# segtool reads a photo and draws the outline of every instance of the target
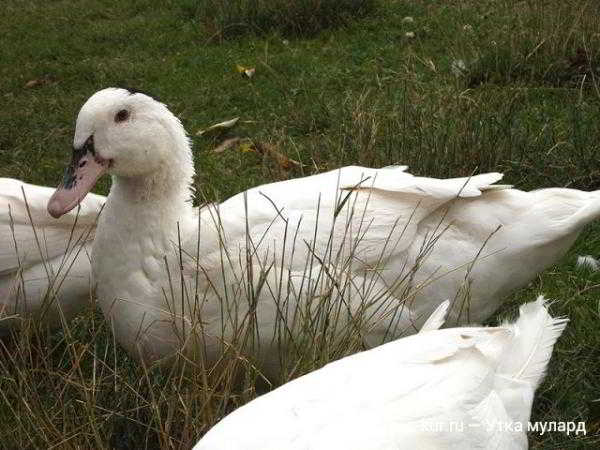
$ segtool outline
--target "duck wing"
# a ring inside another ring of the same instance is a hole
[[[105,201],[105,197],[93,194],[87,196],[78,210],[74,210],[57,220],[51,217],[46,210],[48,200],[54,192],[53,188],[33,185],[9,178],[0,178],[0,241],[3,245],[0,249],[0,276],[14,272],[19,268],[25,268],[60,256],[77,243],[87,242],[93,239],[96,219]]]
[[[356,268],[373,265],[395,253],[403,252],[411,243],[421,220],[444,204],[459,198],[480,196],[485,190],[494,188],[494,183],[502,178],[502,174],[496,173],[483,174],[467,178],[441,179],[416,177],[406,172],[406,167],[375,169],[351,166],[326,173],[259,186],[237,195],[201,214],[203,226],[221,230],[223,243],[213,245],[213,252],[221,251],[224,243],[228,249],[239,249],[251,245],[254,253],[277,255],[283,259],[277,263],[291,270],[303,270],[306,259],[298,255],[297,245],[304,247],[302,252],[315,256],[328,264],[333,264],[341,258],[350,258],[358,262]],[[203,255],[211,254],[210,243],[205,242]]]
[[[90,267],[89,254],[94,236],[96,220],[106,199],[98,195],[88,195],[80,207],[57,220],[50,217],[46,210],[47,202],[55,189],[24,183],[16,179],[0,178],[0,335],[21,323],[19,318],[31,314],[42,316],[45,323],[55,327],[64,318],[70,318],[79,311],[90,297]]]

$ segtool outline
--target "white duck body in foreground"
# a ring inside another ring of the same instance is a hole
[[[417,330],[426,316],[447,298],[452,299],[449,323],[485,320],[501,303],[503,298],[562,256],[584,225],[600,214],[600,195],[567,189],[548,189],[528,193],[493,184],[502,177],[496,173],[446,180],[411,176],[403,167],[380,169],[348,167],[326,173],[257,187],[219,204],[194,211],[190,186],[194,173],[190,145],[182,125],[163,104],[146,95],[112,87],[94,94],[82,107],[76,125],[73,162],[64,181],[47,206],[54,217],[74,208],[104,171],[113,175],[112,187],[98,226],[92,257],[98,300],[106,316],[111,318],[118,341],[131,353],[152,360],[171,355],[193,336],[205,340],[204,345],[186,347],[206,352],[209,359],[217,358],[232,341],[241,340],[239,329],[251,323],[250,338],[261,347],[252,349],[266,367],[278,367],[281,342],[307,331],[307,326],[331,340],[343,335],[358,336],[371,346]]]
[[[539,297],[537,301],[522,305],[517,322],[496,327],[451,328],[425,331],[331,363],[320,369],[294,380],[232,412],[211,429],[193,450],[325,450],[467,449],[506,450],[526,449],[528,424],[535,391],[541,382],[552,353],[553,346],[566,325],[566,319],[553,319],[547,312],[543,298]]]
[[[37,316],[51,326],[59,326],[61,314],[68,320],[81,310],[91,298],[91,272],[89,256],[94,235],[96,220],[105,200],[102,196],[91,194],[82,202],[79,211],[75,209],[61,217],[58,221],[49,216],[46,205],[55,189],[33,185],[9,178],[0,178],[0,336],[19,324],[23,317]]]

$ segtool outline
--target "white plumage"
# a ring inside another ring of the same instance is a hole
[[[577,257],[576,266],[578,267],[587,269],[591,271],[597,271],[600,267],[600,263],[597,259],[590,255],[581,255]]]
[[[482,321],[491,315],[511,291],[524,285],[565,253],[585,225],[600,215],[600,194],[569,189],[548,189],[526,192],[495,184],[503,175],[494,173],[445,180],[413,176],[403,167],[380,169],[346,167],[322,174],[259,186],[199,211],[191,205],[194,169],[188,138],[181,124],[164,105],[143,94],[111,88],[96,92],[80,109],[74,137],[75,154],[66,185],[59,188],[49,204],[49,211],[57,217],[77,204],[104,171],[113,175],[113,183],[93,247],[93,265],[99,304],[112,322],[117,339],[132,354],[151,361],[169,356],[185,346],[214,360],[230,345],[238,346],[240,326],[253,328],[243,351],[258,358],[264,371],[277,370],[287,337],[306,333],[306,325],[326,327],[331,336],[348,331],[372,346],[418,330],[426,318],[443,300],[450,299],[448,324]]]
[[[14,179],[0,178],[0,334],[5,333],[14,326],[19,324],[22,317],[41,316],[45,322],[52,326],[59,325],[61,310],[65,319],[69,319],[82,309],[91,297],[90,270],[89,254],[95,230],[95,221],[106,198],[90,193],[82,203],[79,212],[75,209],[57,220],[49,216],[46,207],[54,189],[28,184]]]
[[[520,306],[520,316],[515,323],[491,328],[453,328],[425,331],[337,361],[288,383],[234,411],[210,430],[193,449],[198,450],[345,450],[458,449],[514,450],[527,448],[527,430],[534,394],[541,381],[551,356],[553,346],[566,325],[567,319],[553,318],[547,312],[544,299],[540,296],[537,301]]]

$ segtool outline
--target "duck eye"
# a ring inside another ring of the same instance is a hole
[[[122,109],[116,114],[114,119],[116,123],[121,122],[122,122],[128,119],[129,117],[129,113],[126,109]]]

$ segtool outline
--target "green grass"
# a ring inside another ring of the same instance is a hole
[[[283,171],[269,156],[232,149],[215,154],[216,139],[193,136],[198,185],[209,199],[221,199],[258,184],[351,164],[372,165],[409,164],[412,173],[428,176],[466,176],[476,171],[501,170],[507,182],[525,189],[562,185],[587,190],[599,188],[600,164],[600,14],[595,1],[411,1],[341,2],[335,11],[324,7],[336,2],[321,1],[319,14],[281,14],[263,5],[256,14],[249,14],[251,1],[239,1],[231,11],[220,1],[169,1],[160,6],[148,0],[113,2],[97,0],[43,2],[10,0],[0,9],[0,96],[0,174],[43,185],[56,185],[69,154],[76,113],[87,97],[102,87],[127,84],[148,91],[166,103],[182,119],[190,135],[211,124],[240,115],[242,122],[234,133],[272,146],[305,166]],[[34,326],[7,342],[0,358],[0,442],[7,448],[188,448],[224,411],[253,397],[252,383],[228,398],[228,381],[193,374],[137,367],[113,342],[102,318],[91,310],[65,330],[48,334]],[[533,421],[574,420],[587,422],[588,435],[576,437],[557,432],[530,436],[532,448],[597,448],[600,440],[600,362],[600,275],[573,268],[576,254],[600,254],[600,228],[595,225],[586,230],[563,262],[540,276],[530,287],[515,294],[500,316],[512,315],[518,304],[541,292],[556,300],[552,313],[568,315],[572,321],[557,346],[550,372],[536,399]],[[256,76],[245,80],[236,70],[236,64],[256,68]],[[107,180],[98,190],[107,193]],[[240,27],[228,26],[239,18]],[[459,59],[464,69],[455,71]]]
[[[364,16],[373,11],[375,4],[375,0],[307,0],[300,2],[292,0],[239,0],[231,2],[225,2],[221,0],[188,0],[181,2],[182,12],[195,22],[209,38],[210,41],[219,41],[249,34],[262,35],[275,31],[287,36],[312,36],[325,29],[345,24],[353,19]]]

